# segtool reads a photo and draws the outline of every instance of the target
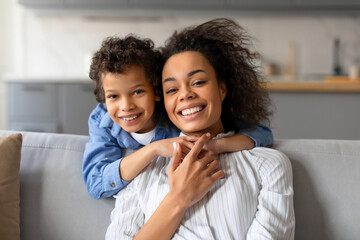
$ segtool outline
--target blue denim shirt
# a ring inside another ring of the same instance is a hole
[[[91,112],[88,122],[90,139],[86,145],[83,159],[82,170],[85,183],[90,196],[96,199],[106,198],[116,194],[130,182],[121,179],[119,173],[119,166],[124,154],[124,149],[131,149],[136,150],[144,146],[131,137],[131,135],[120,127],[120,126],[113,122],[108,113],[105,104],[98,104],[96,108]],[[260,125],[255,128],[239,132],[239,134],[243,134],[248,136],[254,140],[256,146],[270,146],[273,142],[273,136],[271,130],[265,126]],[[169,124],[161,122],[155,127],[155,136],[152,142],[163,139],[175,137],[179,136],[179,130]]]

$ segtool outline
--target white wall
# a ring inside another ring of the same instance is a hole
[[[23,66],[24,60],[22,57],[23,44],[22,43],[22,21],[23,19],[21,11],[17,5],[15,0],[4,0],[0,2],[0,30],[1,34],[0,41],[0,129],[6,129],[6,117],[7,107],[6,99],[7,95],[3,75],[5,74],[19,72],[24,72]]]
[[[211,18],[168,17],[146,18],[98,18],[92,19],[80,17],[42,17],[26,14],[24,47],[25,51],[25,68],[23,74],[28,75],[34,75],[41,74],[48,75],[67,76],[87,74],[88,59],[95,50],[99,48],[101,42],[106,36],[117,35],[123,36],[129,33],[135,33],[143,37],[151,37],[159,47],[174,30],[190,25],[200,23]],[[256,46],[266,61],[273,61],[282,67],[286,62],[288,54],[288,44],[290,40],[295,42],[297,53],[297,71],[300,75],[309,74],[328,74],[332,73],[333,51],[333,42],[335,37],[340,37],[343,64],[346,71],[350,65],[357,61],[360,65],[360,16],[340,16],[336,17],[322,16],[280,16],[254,17],[249,16],[233,18],[239,23],[246,28],[255,39]]]
[[[211,18],[208,14],[206,17],[143,17],[95,18],[60,16],[40,16],[24,10],[16,4],[16,0],[6,0],[0,2],[0,29],[2,33],[1,41],[0,74],[9,74],[25,76],[86,77],[91,54],[99,48],[102,40],[108,36],[118,35],[123,36],[129,33],[134,33],[142,37],[148,37],[154,40],[156,45],[160,46],[173,31],[189,25],[200,23]],[[248,14],[244,16],[231,15],[238,23],[245,27],[255,39],[255,46],[262,53],[264,62],[271,61],[283,67],[287,59],[289,41],[294,41],[296,45],[296,71],[302,78],[309,74],[330,74],[332,70],[333,48],[333,41],[335,37],[340,37],[341,41],[342,62],[346,71],[350,65],[356,63],[360,65],[360,14],[351,16],[344,14],[338,16],[313,14],[297,14],[293,16],[286,14],[282,16],[268,14],[264,17],[260,14]],[[4,88],[0,86],[1,95],[0,114],[0,128],[5,128],[5,117]]]

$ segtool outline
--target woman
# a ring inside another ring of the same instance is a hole
[[[244,127],[266,121],[270,113],[267,109],[268,97],[261,87],[260,81],[252,62],[255,56],[246,45],[248,38],[237,24],[227,19],[216,19],[194,27],[173,34],[162,50],[164,58],[163,78],[162,82],[165,107],[170,119],[181,131],[183,135],[194,136],[201,136],[194,147],[181,163],[180,145],[176,144],[172,161],[162,158],[153,161],[118,197],[116,206],[112,214],[112,221],[106,234],[109,239],[131,237],[145,239],[293,239],[295,222],[293,207],[293,194],[291,165],[286,156],[276,150],[260,148],[215,156],[209,152],[202,152],[202,146],[212,137],[220,138],[234,133],[228,131],[234,129],[233,122],[239,120],[244,123]]]

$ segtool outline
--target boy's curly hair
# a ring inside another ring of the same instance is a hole
[[[124,38],[114,37],[107,37],[102,43],[101,47],[93,56],[90,68],[89,76],[95,83],[94,93],[98,102],[103,103],[105,102],[104,92],[101,79],[103,74],[108,72],[111,73],[123,73],[129,67],[136,65],[144,67],[146,77],[147,77],[154,89],[156,96],[162,96],[162,92],[156,92],[159,88],[157,84],[159,84],[161,76],[161,55],[159,51],[155,49],[153,41],[149,39],[141,39],[133,35],[129,35]]]
[[[225,18],[220,18],[209,21],[197,26],[193,26],[186,28],[180,32],[176,32],[166,41],[165,45],[161,50],[164,64],[172,55],[187,51],[196,51],[202,53],[209,61],[215,69],[217,80],[225,83],[227,87],[227,95],[222,105],[222,113],[221,117],[225,130],[240,129],[251,127],[263,122],[269,123],[269,118],[272,113],[269,107],[271,102],[269,96],[262,83],[262,79],[259,74],[255,65],[255,61],[259,56],[259,54],[250,50],[251,44],[251,39],[240,26],[233,21]],[[235,121],[241,122],[242,126],[235,126]]]

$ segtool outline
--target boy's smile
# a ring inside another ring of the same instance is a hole
[[[210,63],[200,52],[188,51],[176,54],[169,58],[165,64],[163,70],[163,86],[165,107],[171,121],[186,135],[199,134],[206,132],[210,132],[214,135],[224,131],[221,120],[221,105],[226,95],[226,86],[223,82],[218,83],[215,71]]]
[[[155,101],[159,101],[159,97],[155,97],[153,88],[147,78],[146,79],[144,68],[141,66],[130,66],[122,73],[104,73],[102,76],[102,82],[105,95],[105,101],[108,112],[112,120],[123,128],[126,132],[137,132],[142,133],[147,132],[155,128],[156,124],[154,113]]]

